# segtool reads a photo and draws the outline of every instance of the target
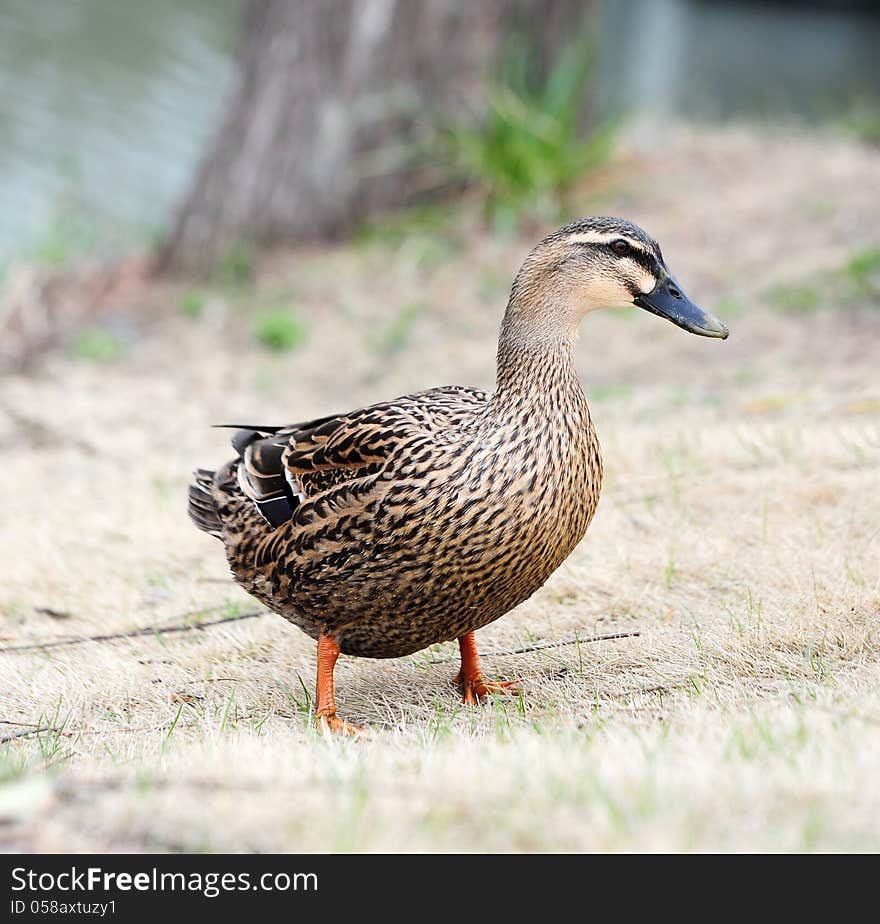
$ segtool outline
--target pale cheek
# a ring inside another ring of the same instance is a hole
[[[599,277],[583,290],[583,302],[584,310],[588,312],[593,310],[632,305],[632,296],[629,291],[616,280]]]
[[[652,291],[655,287],[657,281],[651,273],[643,272],[637,276],[636,282],[639,293],[646,294]]]

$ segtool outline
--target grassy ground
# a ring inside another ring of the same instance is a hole
[[[625,214],[651,230],[688,293],[726,319],[733,333],[725,344],[696,338],[641,312],[602,313],[585,322],[578,358],[604,449],[608,483],[587,539],[539,594],[479,635],[492,675],[527,677],[522,698],[502,697],[476,712],[461,707],[451,687],[453,645],[388,662],[342,659],[337,671],[340,712],[374,730],[369,740],[323,740],[309,719],[315,652],[306,637],[271,614],[190,632],[0,654],[2,737],[48,727],[0,744],[0,840],[12,850],[827,850],[880,848],[880,583],[880,422],[878,252],[877,152],[825,138],[680,131],[661,151],[632,150],[578,195],[579,211]],[[448,381],[492,385],[495,335],[509,282],[530,242],[481,236],[467,227],[427,232],[414,225],[337,250],[278,255],[262,263],[253,286],[248,255],[231,256],[223,275],[205,288],[153,287],[109,323],[1,384],[0,425],[4,448],[2,647],[214,619],[256,608],[229,580],[219,543],[191,528],[184,511],[189,470],[227,458],[226,434],[207,428],[216,421],[286,422]],[[639,637],[508,653],[534,643],[637,630]]]

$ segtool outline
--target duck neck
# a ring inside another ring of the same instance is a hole
[[[541,323],[536,323],[534,317],[518,312],[512,302],[504,317],[498,344],[496,393],[499,401],[527,399],[544,403],[570,403],[573,397],[583,401],[583,393],[571,352],[577,339],[577,327],[562,315],[545,315]]]

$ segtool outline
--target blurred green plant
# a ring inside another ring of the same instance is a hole
[[[86,327],[77,332],[70,345],[70,351],[76,358],[94,362],[108,362],[120,357],[124,351],[124,344],[118,337],[108,330],[98,327]]]
[[[866,307],[880,309],[880,246],[871,246],[854,252],[838,269],[823,273],[821,280],[815,273],[797,282],[774,286],[766,294],[771,305],[786,313],[809,313],[826,308],[843,308]]]
[[[854,253],[845,266],[845,273],[859,291],[880,303],[880,247],[873,247]]]
[[[843,129],[857,140],[869,145],[880,146],[880,108],[875,104],[867,102],[862,102],[853,107],[843,121]]]
[[[240,241],[231,245],[226,251],[211,272],[210,281],[214,286],[224,289],[239,289],[248,288],[253,285],[256,275],[256,248],[245,241]]]
[[[613,123],[605,122],[585,133],[583,125],[588,93],[593,83],[594,56],[591,42],[583,37],[570,42],[544,79],[534,81],[530,55],[517,45],[503,59],[500,81],[489,95],[487,117],[481,126],[456,126],[444,132],[440,143],[443,152],[460,181],[478,186],[482,190],[488,215],[498,230],[513,230],[526,218],[542,221],[556,220],[566,209],[566,195],[576,181],[608,160],[613,139]]]
[[[207,300],[207,296],[202,292],[197,290],[188,290],[181,298],[179,307],[182,314],[194,320],[196,320],[201,317],[204,311]]]
[[[257,341],[266,348],[276,352],[287,352],[299,347],[305,342],[307,335],[307,328],[304,322],[288,309],[268,309],[259,314],[254,320],[252,330]]]
[[[769,296],[772,304],[781,311],[792,314],[801,313],[811,313],[822,307],[822,295],[818,288],[812,284],[807,282],[778,285],[770,291]]]

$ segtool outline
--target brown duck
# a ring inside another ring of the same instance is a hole
[[[318,641],[316,716],[321,727],[344,731],[355,729],[336,716],[332,673],[339,653],[372,658],[400,657],[442,641],[458,639],[462,653],[457,681],[468,704],[503,686],[483,679],[473,634],[532,595],[562,563],[585,534],[598,502],[602,476],[600,449],[571,354],[583,316],[594,309],[635,304],[695,334],[724,339],[729,334],[723,323],[688,300],[669,272],[657,243],[638,227],[620,218],[594,217],[572,223],[550,235],[530,251],[514,282],[499,337],[496,390],[492,393],[461,386],[441,387],[352,411],[285,427],[240,428],[232,441],[238,457],[216,472],[199,470],[190,489],[189,514],[199,528],[223,540],[233,576],[247,591]]]

